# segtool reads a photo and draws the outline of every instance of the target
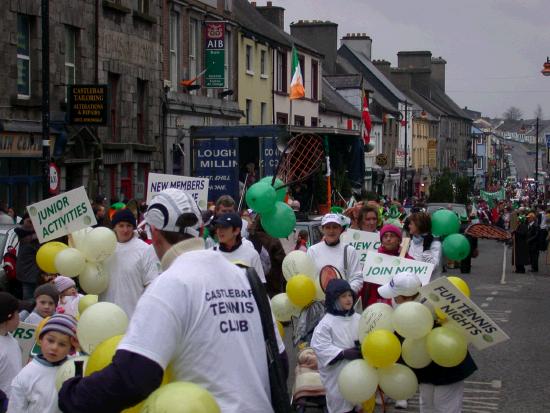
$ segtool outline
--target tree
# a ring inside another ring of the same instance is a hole
[[[542,108],[540,104],[538,104],[536,109],[534,113],[535,120],[536,119],[543,120],[543,113]]]
[[[517,121],[523,118],[523,114],[521,110],[514,106],[512,106],[506,110],[503,115],[504,119],[507,120]]]

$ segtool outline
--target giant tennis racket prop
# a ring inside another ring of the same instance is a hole
[[[339,270],[335,267],[331,265],[325,265],[321,270],[319,276],[319,281],[322,291],[326,293],[326,289],[330,281],[334,279],[343,279],[342,275]]]
[[[475,238],[479,238],[496,240],[501,241],[507,241],[511,239],[511,233],[499,227],[493,225],[485,224],[474,224],[465,229],[465,234],[469,235]]]

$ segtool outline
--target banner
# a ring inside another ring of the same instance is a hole
[[[23,365],[26,365],[29,359],[31,351],[36,342],[35,337],[36,330],[37,326],[29,323],[20,322],[18,326],[15,331],[11,333],[13,337],[17,340],[22,353],[22,357]]]
[[[43,243],[58,238],[84,228],[95,225],[97,223],[84,187],[80,187],[75,189],[31,205],[27,207],[31,219],[38,238],[39,242]]]
[[[356,249],[360,257],[360,261],[363,268],[367,255],[368,251],[376,252],[381,245],[379,233],[368,232],[364,231],[351,229],[347,229],[340,237],[342,243],[351,245]]]
[[[388,283],[394,275],[405,272],[410,272],[416,274],[419,278],[422,284],[425,285],[429,282],[435,265],[429,263],[378,253],[369,250],[363,268],[363,278],[365,282],[369,282],[381,285]]]
[[[184,176],[153,173],[149,173],[148,176],[147,196],[146,201],[147,205],[151,205],[151,200],[160,192],[166,189],[171,188],[181,189],[193,198],[201,210],[207,209],[209,181],[207,178],[188,177]]]
[[[456,288],[446,277],[441,277],[421,288],[421,293],[422,297],[427,299],[435,308],[438,308],[447,315],[447,322],[451,323],[462,330],[471,342],[479,351],[495,345],[504,341],[509,340],[509,336],[471,300]]]
[[[505,199],[505,192],[504,188],[502,188],[498,191],[494,192],[488,192],[481,190],[480,193],[480,197],[487,202],[491,209],[494,205],[494,201],[500,201]]]
[[[217,21],[215,22],[206,22],[205,41],[205,63],[206,67],[205,82],[205,88],[225,88],[225,23]]]

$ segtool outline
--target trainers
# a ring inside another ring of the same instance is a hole
[[[395,408],[398,409],[406,409],[408,408],[408,404],[407,400],[396,400],[395,404]]]

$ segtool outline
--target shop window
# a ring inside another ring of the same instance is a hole
[[[276,120],[277,124],[281,124],[286,125],[288,124],[288,114],[279,112],[277,112],[276,115]]]
[[[305,117],[303,116],[295,115],[294,118],[294,125],[297,126],[305,126]]]

